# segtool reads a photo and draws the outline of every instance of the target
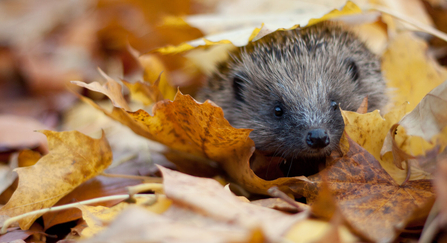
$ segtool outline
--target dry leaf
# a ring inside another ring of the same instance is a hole
[[[287,239],[293,242],[301,243],[316,242],[326,235],[333,229],[334,225],[328,222],[313,219],[309,219],[298,223],[292,227],[285,237]],[[358,237],[357,237],[350,232],[349,229],[341,225],[338,229],[338,234],[341,242],[357,242],[359,241]],[[325,242],[334,242],[335,239],[330,240]]]
[[[142,73],[143,81],[149,84],[154,85],[156,82],[159,89],[159,91],[165,99],[173,100],[176,93],[176,88],[171,85],[171,79],[168,72],[166,72],[168,69],[163,63],[160,58],[153,54],[147,54],[136,57],[142,69]]]
[[[265,8],[260,11],[252,14],[247,13],[247,9],[253,9],[253,5],[250,1],[241,2],[249,6],[240,9],[246,13],[234,16],[234,9],[233,7],[230,16],[224,13],[221,15],[208,15],[190,16],[185,19],[187,23],[204,31],[208,35],[203,38],[192,41],[176,46],[168,46],[157,49],[157,51],[165,54],[182,52],[187,51],[199,46],[207,46],[219,44],[227,44],[231,43],[236,46],[245,46],[250,41],[258,39],[270,33],[279,29],[292,29],[298,26],[302,27],[315,24],[322,21],[342,16],[353,14],[357,14],[361,12],[360,8],[349,1],[342,0],[338,1],[325,1],[321,4],[291,1],[284,1],[287,3],[279,3],[275,2],[273,6],[280,6],[286,8],[286,11],[282,11],[281,14],[276,13],[272,13],[272,8],[261,4],[256,5]],[[215,34],[216,29],[221,33]],[[273,4],[270,2],[264,2],[267,4]],[[213,30],[213,35],[209,30]]]
[[[267,238],[274,241],[278,240],[280,236],[284,234],[292,224],[303,219],[306,215],[289,215],[270,209],[243,202],[231,193],[225,190],[217,181],[210,179],[193,177],[191,176],[160,167],[163,174],[163,180],[164,190],[167,197],[173,200],[175,204],[185,205],[188,209],[217,220],[237,225],[245,229],[261,228]]]
[[[429,26],[433,25],[433,21],[425,10],[422,2],[417,0],[379,0],[374,2],[388,9],[391,9],[397,13],[415,21]],[[411,25],[405,22],[397,20],[400,29],[410,30],[414,31],[418,29]],[[396,23],[394,19],[392,24],[390,23],[391,19],[385,18],[385,20],[388,24],[393,25]]]
[[[137,206],[126,208],[103,232],[92,238],[80,242],[84,243],[103,242],[162,242],[166,241],[175,242],[247,242],[250,237],[247,233],[242,230],[234,229],[230,230],[222,227],[209,228],[204,226],[198,227],[193,224],[195,220],[188,223],[182,223],[177,220],[172,219],[156,214]]]
[[[69,203],[82,201],[90,199],[120,194],[127,194],[128,192],[127,187],[139,184],[142,180],[126,178],[112,177],[108,177],[103,175],[99,175],[84,182],[58,201],[54,206],[64,205]],[[44,229],[46,230],[55,225],[64,223],[78,219],[82,217],[82,213],[78,209],[75,208],[62,211],[45,213],[42,217],[44,224]],[[141,168],[146,165],[142,163],[134,163],[131,161],[113,168],[109,168],[104,172],[111,174],[136,175],[140,175]],[[109,201],[92,204],[89,206],[103,206],[110,207],[122,201],[123,200],[112,200],[114,201]]]
[[[419,160],[429,151],[434,150],[443,150],[447,145],[447,116],[445,115],[447,110],[447,82],[444,82],[426,95],[413,111],[406,115],[397,123],[391,127],[381,150],[381,157],[391,150],[393,153],[394,163],[398,168],[403,169],[402,162],[406,160],[415,159],[416,156],[420,157]],[[398,129],[399,125],[403,126]],[[440,148],[434,148],[438,146]]]
[[[34,165],[42,156],[39,152],[37,152],[30,150],[26,149],[21,151],[18,156],[18,167],[25,167]]]
[[[142,207],[131,206],[125,210],[100,234],[84,242],[107,242],[111,240],[126,241],[162,241],[168,239],[172,241],[180,240],[190,242],[264,242],[270,239],[274,241],[280,240],[283,234],[295,223],[306,218],[308,214],[291,215],[251,204],[240,200],[216,181],[211,179],[200,178],[161,168],[164,180],[164,190],[168,199],[172,204],[167,211],[160,211],[160,215],[152,213]]]
[[[397,184],[389,174],[381,167],[379,162],[370,154],[364,149],[348,138],[350,147],[349,152],[342,157],[334,160],[328,165],[326,169],[316,175],[309,177],[310,181],[303,190],[304,195],[308,203],[313,204],[317,198],[319,188],[323,180],[324,175],[331,191],[338,204],[342,214],[350,225],[374,241],[391,241],[396,237],[396,233],[393,227],[397,224],[404,221],[410,216],[408,212],[411,212],[422,205],[434,195],[430,180],[418,180],[410,181],[403,185]]]
[[[387,156],[381,157],[381,150],[390,128],[405,115],[407,104],[403,104],[393,108],[383,117],[376,111],[370,113],[362,114],[346,111],[342,111],[342,116],[343,114],[345,125],[345,131],[353,141],[357,143],[370,153],[380,162],[382,166],[396,181],[399,184],[403,182],[407,176],[406,171],[399,169],[394,165],[392,156]],[[412,171],[413,179],[421,179],[419,171],[412,167]]]
[[[362,114],[363,114],[367,113],[368,107],[368,97],[365,97],[359,107],[356,112]]]
[[[89,206],[81,205],[77,207],[82,211],[82,216],[88,226],[81,231],[81,237],[85,238],[89,238],[95,235],[99,232],[105,229],[111,221],[115,219],[117,215],[123,211],[126,208],[132,204],[126,202],[122,202],[110,208],[101,206]],[[164,212],[171,205],[171,201],[163,197],[158,197],[155,204],[145,208],[152,212],[160,214]],[[137,198],[135,204],[138,205],[143,205],[152,199],[150,198]]]
[[[427,141],[431,141],[432,137],[440,133],[443,128],[447,126],[447,81],[444,82],[429,92],[416,107],[416,108],[399,121],[400,125],[405,128],[407,135],[414,136],[419,136],[423,138]]]
[[[139,101],[141,102],[146,106],[164,99],[163,96],[158,87],[158,81],[157,81],[153,84],[149,84],[144,82],[140,82],[130,83],[126,81],[123,81],[123,83],[130,91],[132,101],[133,100]],[[158,80],[160,79],[159,77]]]
[[[31,211],[52,206],[61,198],[85,181],[102,172],[112,162],[112,155],[108,144],[104,135],[101,139],[93,139],[75,131],[71,132],[63,132],[41,131],[47,136],[50,152],[39,160],[35,165],[16,169],[19,176],[19,183],[18,187],[6,205],[0,209],[0,215],[6,215],[10,217],[16,216]],[[40,215],[25,217],[19,221],[21,229],[28,229],[31,225]]]
[[[435,61],[428,57],[426,52],[427,44],[423,41],[418,39],[408,32],[404,32],[396,35],[390,42],[387,50],[382,57],[382,71],[386,80],[388,80],[387,86],[395,91],[391,94],[392,102],[392,106],[397,106],[405,102],[409,102],[408,110],[413,110],[426,94],[439,85],[447,79],[447,70],[439,66]]]
[[[252,204],[269,208],[274,209],[280,211],[291,213],[298,213],[298,209],[283,200],[279,198],[265,198],[267,199],[262,199],[251,201]]]
[[[121,108],[115,107],[111,113],[100,107],[89,99],[81,96],[82,100],[90,104],[112,118],[129,127],[137,134],[168,146],[170,150],[167,154],[168,158],[177,165],[180,170],[194,175],[209,176],[215,175],[223,169],[231,178],[251,192],[266,194],[268,189],[273,186],[278,186],[282,191],[287,191],[290,184],[300,184],[304,178],[282,178],[272,181],[266,181],[258,177],[250,168],[250,158],[254,150],[254,143],[249,137],[250,129],[237,129],[232,127],[224,117],[222,109],[207,101],[201,105],[188,95],[178,93],[173,101],[164,100],[156,103],[153,109],[153,116],[141,109],[135,112],[128,112]]]
[[[10,160],[9,165],[4,165],[0,162],[0,195],[11,186],[15,182],[16,184],[17,174],[14,169],[18,167],[24,167],[34,165],[41,157],[40,153],[29,150],[23,150],[16,155],[11,156]]]
[[[120,84],[116,82],[106,74],[100,70],[99,70],[101,74],[107,81],[104,85],[99,84],[98,82],[93,82],[89,84],[79,81],[71,81],[71,83],[75,84],[82,87],[98,92],[99,92],[107,96],[113,102],[114,106],[118,107],[123,108],[126,110],[130,110],[130,109],[127,103],[122,95],[122,88]]]

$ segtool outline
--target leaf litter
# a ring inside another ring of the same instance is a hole
[[[427,92],[443,82],[445,71],[424,55],[425,51],[424,43],[406,32],[389,38],[395,43],[389,45],[384,55],[383,69],[392,87],[412,87],[418,83],[424,86],[394,95],[394,106],[382,116],[377,112],[363,114],[343,111],[346,127],[344,155],[332,154],[324,171],[314,176],[302,177],[263,179],[249,166],[267,160],[260,154],[254,155],[254,143],[249,137],[250,129],[235,129],[224,119],[222,110],[211,102],[198,103],[190,96],[177,92],[173,101],[163,99],[172,97],[175,89],[169,88],[156,71],[159,79],[145,75],[140,84],[122,81],[128,88],[133,99],[147,106],[153,104],[152,112],[142,110],[132,111],[119,83],[104,73],[106,84],[75,82],[79,86],[106,95],[114,105],[111,111],[99,106],[90,98],[79,95],[81,99],[113,119],[127,126],[139,135],[165,145],[164,155],[175,164],[179,172],[160,167],[163,177],[163,193],[155,189],[151,203],[142,203],[130,195],[129,199],[114,206],[77,206],[82,212],[83,221],[78,222],[79,233],[85,242],[101,242],[113,240],[158,241],[255,242],[292,240],[298,242],[295,232],[316,236],[312,242],[373,240],[371,241],[395,241],[407,224],[421,227],[435,199],[435,191],[432,186],[432,175],[426,167],[442,166],[436,156],[445,148],[445,107],[439,102],[445,93],[442,85],[421,101]],[[76,132],[46,132],[51,152],[41,157],[32,155],[28,167],[19,167],[19,186],[7,204],[0,209],[0,216],[12,217],[42,208],[50,207],[70,192],[75,192],[80,184],[98,175],[110,165],[112,158],[110,148],[104,136],[100,139],[93,139]],[[237,184],[250,193],[268,195],[271,187],[275,186],[293,198],[305,197],[312,208],[290,214],[250,203],[237,197],[214,180],[191,176],[223,176],[225,181]],[[318,20],[305,20],[310,23],[359,11],[350,1],[341,12],[335,11]],[[31,227],[40,214],[18,219],[22,230]],[[442,197],[442,168],[435,179],[437,195]],[[267,27],[252,31],[245,41],[267,33]],[[137,59],[144,71],[151,69],[150,65],[142,65],[143,59]],[[442,222],[443,213],[442,207],[436,222]],[[425,145],[419,148],[413,137]],[[316,218],[324,227],[314,226]],[[424,70],[415,76],[413,70]],[[414,111],[403,118],[408,109]],[[206,40],[205,45],[217,44]],[[404,129],[396,129],[398,122]],[[400,105],[409,100],[411,105]],[[424,131],[427,126],[434,129]],[[434,158],[435,162],[426,162]]]

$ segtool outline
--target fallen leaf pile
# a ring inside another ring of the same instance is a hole
[[[0,26],[0,38],[6,47],[0,47],[0,88],[7,90],[1,110],[12,110],[6,115],[0,115],[0,242],[344,242],[443,241],[447,231],[446,202],[447,154],[447,69],[438,63],[433,54],[442,61],[442,40],[447,41],[446,35],[436,30],[440,17],[432,11],[447,11],[440,1],[331,1],[319,0],[314,3],[288,0],[275,1],[263,0],[255,4],[249,1],[175,1],[169,4],[156,1],[91,1],[59,2],[21,1],[0,3]],[[387,83],[390,103],[384,110],[367,113],[367,98],[358,112],[341,111],[346,125],[341,142],[342,153],[334,152],[327,158],[325,169],[312,176],[285,177],[279,168],[284,158],[267,157],[257,150],[249,135],[252,130],[231,127],[221,108],[211,101],[197,102],[193,97],[205,78],[233,46],[243,46],[274,31],[309,26],[325,20],[336,20],[353,29],[382,60],[382,71]],[[430,35],[437,35],[438,41],[429,46]],[[19,34],[20,28],[28,33],[27,38]],[[44,108],[32,108],[44,104]]]

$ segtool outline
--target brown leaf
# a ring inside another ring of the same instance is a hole
[[[415,157],[406,153],[406,152],[399,148],[399,147],[396,142],[395,138],[397,130],[399,124],[394,124],[390,129],[389,133],[385,139],[383,148],[382,149],[381,154],[383,154],[389,150],[393,151],[392,152],[393,154],[393,159],[394,165],[400,169],[404,169],[402,166],[402,162],[411,159],[415,159]],[[392,149],[389,149],[390,146],[387,144],[391,144],[391,148]]]
[[[287,203],[283,200],[279,198],[265,198],[267,199],[262,199],[251,201],[252,204],[269,208],[274,209],[285,212],[292,213],[297,213],[298,211],[299,210],[295,207]]]
[[[164,190],[167,197],[173,200],[175,204],[184,206],[190,210],[200,214],[223,222],[227,222],[238,226],[245,229],[261,228],[267,238],[274,241],[288,230],[291,225],[304,218],[306,214],[290,215],[266,208],[243,202],[231,193],[223,188],[218,182],[212,179],[200,178],[194,177],[164,168],[159,167],[163,174],[163,180]]]
[[[329,221],[337,211],[338,209],[337,204],[332,194],[328,184],[325,178],[325,176],[323,173],[323,180],[320,186],[321,187],[316,198],[312,203],[311,210],[313,214],[314,215],[320,218],[322,218]]]
[[[432,137],[440,133],[443,128],[447,126],[447,81],[446,81],[432,90],[426,95],[416,107],[416,108],[400,120],[399,124],[405,128],[408,135],[411,135],[423,137],[426,141],[430,141]]]
[[[365,97],[359,107],[356,112],[362,114],[363,114],[367,113],[368,107],[368,97]]]
[[[268,194],[267,190],[273,186],[278,186],[280,190],[290,192],[287,185],[302,185],[303,178],[281,178],[271,181],[266,181],[258,177],[250,168],[250,158],[254,150],[254,143],[249,137],[250,129],[237,129],[231,126],[224,117],[222,109],[209,101],[202,104],[195,101],[191,96],[178,93],[173,101],[165,100],[156,103],[153,109],[153,116],[141,109],[135,112],[129,112],[124,109],[115,107],[111,113],[102,108],[89,99],[84,97],[79,98],[103,112],[110,117],[129,127],[137,134],[165,145],[170,149],[167,157],[178,166],[179,170],[196,175],[209,176],[218,173],[221,167],[231,178],[251,192],[263,194]]]
[[[67,194],[83,182],[102,172],[112,162],[112,155],[110,148],[104,135],[99,139],[93,139],[76,131],[68,132],[41,131],[47,136],[50,152],[39,160],[35,165],[16,169],[19,176],[19,183],[18,187],[6,205],[0,209],[0,215],[15,216],[31,211],[52,206],[61,198]],[[34,215],[20,220],[19,223],[22,229],[28,229],[31,225],[40,215]]]
[[[440,85],[430,91],[412,111],[391,127],[389,132],[386,137],[381,150],[381,156],[390,151],[393,151],[393,161],[397,168],[403,169],[402,162],[417,158],[420,165],[424,156],[429,158],[430,154],[435,153],[439,150],[442,151],[447,145],[447,141],[446,137],[447,133],[447,80]],[[400,124],[403,129],[396,131]],[[399,145],[397,140],[403,141]]]
[[[133,179],[109,177],[99,175],[83,183],[57,202],[55,206],[96,198],[119,194],[128,194],[127,186],[132,186],[141,183],[141,180]],[[81,211],[75,208],[57,212],[49,212],[43,215],[44,227],[45,230],[55,225],[75,220],[82,217]],[[144,165],[140,163],[135,163],[127,162],[127,163],[105,170],[109,173],[132,175],[138,175],[140,167]],[[120,202],[120,200],[116,200],[112,201],[108,201],[89,205],[96,206],[105,206],[110,207]]]
[[[322,175],[326,174],[328,183],[333,195],[337,202],[345,219],[357,230],[375,241],[391,241],[396,235],[393,227],[410,216],[409,213],[421,206],[434,195],[430,180],[420,180],[410,181],[401,186],[396,183],[386,171],[382,168],[377,160],[370,154],[352,140],[348,139],[350,147],[349,152],[342,157],[334,159],[323,172],[309,178],[311,182],[303,190],[308,202],[313,204],[317,198],[318,190],[323,180]]]
[[[108,242],[112,240],[116,241],[137,242],[155,242],[168,240],[173,241],[179,240],[189,242],[254,242],[279,241],[291,225],[306,218],[308,214],[290,215],[244,202],[227,190],[215,180],[195,177],[166,169],[161,168],[164,179],[164,190],[168,199],[172,204],[167,211],[162,210],[160,215],[152,213],[141,207],[131,206],[126,209],[102,232],[84,242]]]
[[[123,108],[126,110],[130,110],[130,108],[122,95],[122,88],[120,84],[115,81],[106,74],[100,70],[99,70],[101,74],[107,81],[104,85],[102,85],[97,82],[93,82],[89,84],[79,81],[71,81],[71,83],[75,84],[82,87],[98,92],[99,92],[107,96],[111,100],[115,107],[118,107]]]
[[[172,242],[247,242],[251,235],[240,229],[224,227],[210,227],[210,221],[207,221],[208,225],[196,220],[185,223],[153,213],[141,207],[135,206],[126,208],[107,228],[96,236],[81,242],[85,243],[102,242],[110,242],[114,241],[121,242],[162,242],[168,239]]]

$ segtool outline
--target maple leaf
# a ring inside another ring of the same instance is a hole
[[[61,198],[85,181],[95,176],[100,173],[109,166],[112,160],[112,154],[104,133],[101,139],[93,139],[76,131],[66,132],[40,131],[47,136],[50,152],[39,160],[35,165],[16,169],[19,176],[19,183],[18,187],[7,204],[0,209],[0,215],[6,215],[10,217],[16,216],[31,211],[52,206]],[[28,229],[31,225],[40,215],[34,215],[19,220],[19,224],[22,229]]]
[[[438,64],[427,56],[427,44],[423,41],[415,37],[408,31],[396,35],[390,42],[386,51],[382,57],[382,71],[387,81],[387,87],[400,91],[392,93],[393,106],[397,106],[405,102],[409,102],[408,109],[413,110],[416,106],[428,92],[439,85],[447,79],[447,70]]]
[[[381,157],[391,151],[393,155],[393,159],[394,165],[398,168],[403,169],[403,161],[407,161],[411,165],[416,166],[426,171],[433,172],[426,168],[432,167],[436,160],[432,160],[432,164],[427,162],[430,157],[433,158],[447,146],[447,116],[445,115],[447,110],[447,81],[446,81],[428,93],[415,108],[415,109],[406,115],[398,122],[391,127],[383,144],[381,151]]]
[[[84,182],[58,201],[54,206],[68,204],[74,201],[82,201],[90,199],[112,195],[128,193],[127,187],[142,183],[141,180],[133,179],[109,177],[102,175],[98,175]],[[59,212],[51,212],[45,213],[42,217],[45,230],[55,225],[64,223],[76,220],[82,217],[82,213],[78,209],[74,208],[73,209],[69,209]],[[129,162],[124,166],[119,166],[107,169],[105,172],[115,174],[139,174],[139,164],[129,167],[133,163]],[[102,202],[95,204],[90,204],[93,206],[112,206],[120,202],[122,200]]]
[[[363,148],[348,138],[350,148],[347,154],[342,157],[334,159],[323,171],[316,175],[310,176],[309,180],[303,188],[299,187],[291,188],[300,191],[306,198],[308,203],[313,204],[317,198],[323,179],[326,181],[345,219],[355,228],[374,241],[391,241],[395,238],[396,234],[394,227],[400,222],[404,222],[406,218],[410,216],[408,213],[423,205],[428,200],[434,196],[432,186],[430,180],[418,180],[410,181],[402,185],[397,184],[389,174],[384,170],[376,159]]]
[[[282,190],[288,191],[288,184],[301,184],[305,177],[287,178],[281,178],[270,181],[263,180],[250,169],[250,158],[255,150],[254,143],[249,137],[250,129],[237,129],[231,126],[224,116],[221,108],[208,101],[202,104],[198,103],[191,96],[178,93],[173,101],[164,100],[155,104],[153,108],[153,116],[143,110],[132,112],[116,107],[110,112],[102,108],[86,97],[79,96],[84,101],[102,111],[107,115],[132,129],[137,134],[165,145],[171,149],[166,152],[166,156],[177,165],[179,170],[194,175],[210,176],[218,174],[223,170],[236,182],[252,192],[266,194],[268,189],[273,186],[277,186]],[[108,82],[116,82],[112,80]]]

